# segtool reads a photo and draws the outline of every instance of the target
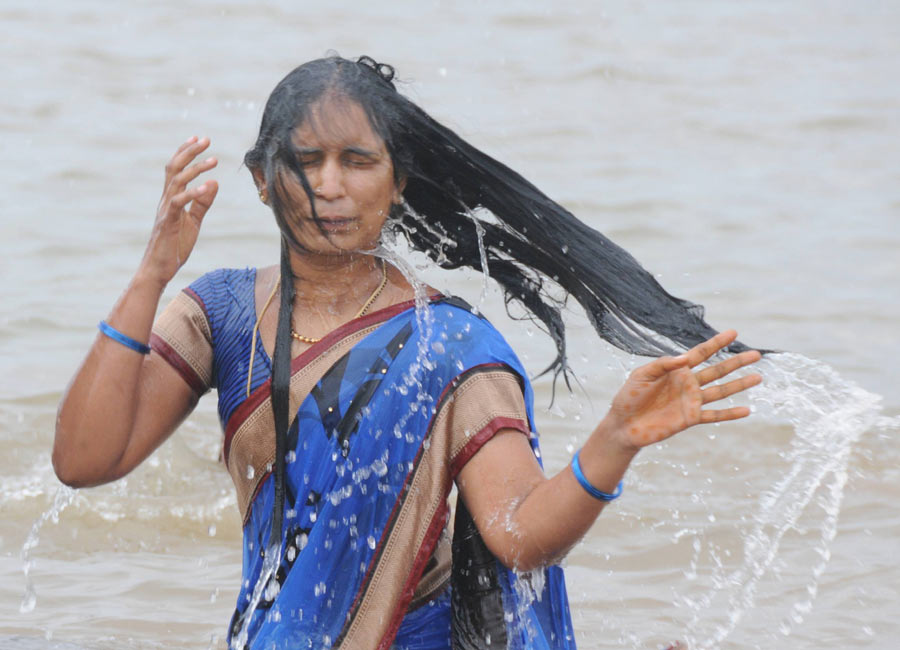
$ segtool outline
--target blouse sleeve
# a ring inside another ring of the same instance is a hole
[[[202,302],[189,288],[177,295],[163,311],[154,324],[151,335],[150,342],[153,353],[160,355],[176,370],[190,387],[200,396],[214,386],[213,373],[214,357],[210,324]]]
[[[456,385],[449,399],[442,404],[437,415],[436,425],[447,427],[451,442],[449,461],[453,478],[477,451],[500,430],[507,429],[517,430],[530,437],[531,431],[520,377],[507,366],[498,365],[478,367],[465,373],[457,379]]]

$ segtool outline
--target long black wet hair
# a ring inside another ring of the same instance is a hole
[[[388,226],[407,239],[412,249],[421,251],[446,270],[466,266],[486,273],[502,286],[507,307],[517,302],[544,327],[556,346],[556,357],[548,369],[556,377],[567,370],[565,328],[561,312],[570,296],[583,308],[599,336],[623,350],[647,357],[678,353],[713,336],[717,332],[703,320],[703,307],[670,295],[629,253],[577,218],[512,169],[480,151],[397,91],[392,67],[364,56],[355,61],[334,56],[305,63],[288,74],[274,89],[266,105],[257,142],[243,158],[250,171],[263,173],[276,220],[282,233],[281,277],[291,278],[288,250],[300,247],[287,223],[291,213],[284,184],[287,173],[298,179],[315,211],[313,193],[291,140],[294,129],[310,119],[312,107],[326,96],[357,102],[392,158],[396,181],[405,180],[405,205],[392,207]],[[289,425],[290,329],[294,284],[282,280],[273,369],[272,391],[276,433],[276,503],[284,470],[285,442]],[[272,532],[281,530],[281,508],[276,506]],[[727,350],[738,353],[749,348],[736,341]]]

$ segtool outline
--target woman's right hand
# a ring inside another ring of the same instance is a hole
[[[196,242],[203,218],[215,199],[219,187],[215,180],[208,180],[189,190],[187,185],[200,175],[216,166],[217,161],[213,156],[199,162],[193,162],[200,153],[207,149],[210,143],[209,139],[193,136],[180,146],[165,167],[165,183],[152,233],[141,266],[141,272],[163,286],[171,280],[190,255]]]

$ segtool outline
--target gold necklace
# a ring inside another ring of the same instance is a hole
[[[365,313],[378,297],[385,287],[387,282],[386,267],[384,260],[382,258],[382,279],[380,283],[351,320],[355,320]],[[314,344],[321,341],[322,337],[316,338],[305,336],[296,332],[292,326],[290,334],[294,339],[307,344]]]

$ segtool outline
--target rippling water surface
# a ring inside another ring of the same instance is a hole
[[[405,92],[478,145],[505,161],[633,253],[673,293],[704,304],[714,326],[736,327],[747,342],[798,354],[766,362],[767,385],[756,391],[756,417],[738,424],[694,430],[641,455],[626,478],[626,492],[566,560],[574,619],[583,648],[651,648],[680,637],[696,648],[895,648],[900,634],[898,543],[900,369],[900,163],[900,6],[890,2],[698,2],[446,3],[204,2],[2,4],[0,135],[3,142],[0,335],[0,504],[0,648],[200,648],[221,646],[240,574],[240,527],[229,477],[217,461],[221,438],[212,396],[150,460],[123,481],[102,488],[60,494],[49,461],[56,405],[68,380],[141,255],[159,195],[163,164],[177,144],[193,133],[211,137],[222,189],[193,256],[169,289],[168,296],[212,267],[271,264],[277,257],[276,231],[239,160],[254,138],[266,93],[291,67],[334,48],[347,57],[365,53],[396,65]],[[549,406],[550,383],[537,381],[539,419],[548,470],[560,470],[591,429],[634,361],[598,342],[578,312],[569,319],[573,360],[584,389]],[[543,335],[505,319],[493,291],[484,305],[532,371],[541,370],[552,352]],[[480,279],[425,272],[431,282],[477,301]]]

